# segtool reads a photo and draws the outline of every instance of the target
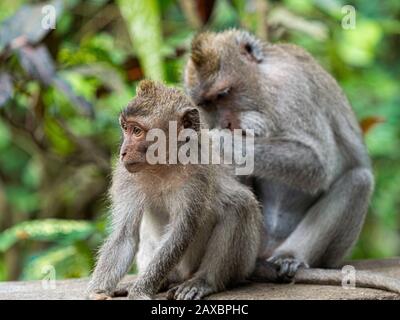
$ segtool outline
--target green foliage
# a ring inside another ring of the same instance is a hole
[[[43,219],[41,220],[25,221],[14,226],[4,231],[0,235],[0,252],[4,252],[17,242],[19,240],[53,241],[56,241],[61,239],[65,242],[69,242],[86,238],[94,232],[94,227],[91,223],[84,221],[48,219]]]
[[[71,278],[77,278],[89,276],[93,264],[91,252],[86,247],[77,245],[64,245],[55,247],[39,253],[32,257],[27,261],[22,274],[22,279],[27,280],[33,279],[38,280],[42,279],[48,270],[49,266],[53,267],[56,271],[55,275],[56,279]]]
[[[162,52],[161,53],[162,46],[161,19],[159,7],[157,0],[149,0],[145,1],[139,0],[118,0],[119,5],[123,16],[127,24],[133,44],[133,47],[144,69],[145,75],[149,78],[156,80],[164,80],[164,72]]]
[[[376,258],[400,255],[400,186],[400,78],[400,6],[397,0],[378,1],[349,1],[356,9],[356,29],[345,30],[341,26],[343,0],[301,0],[267,1],[267,8],[262,8],[263,0],[217,0],[209,8],[200,0],[194,19],[190,12],[183,10],[182,0],[53,1],[58,11],[56,30],[41,29],[43,1],[0,1],[0,280],[21,279],[42,279],[49,266],[55,268],[57,278],[79,277],[88,275],[93,266],[95,250],[104,238],[108,205],[106,197],[112,160],[119,142],[118,114],[134,95],[137,82],[144,77],[162,80],[180,87],[183,69],[192,36],[199,31],[199,22],[204,29],[219,30],[234,27],[243,27],[273,42],[292,42],[305,47],[333,74],[345,91],[365,132],[365,140],[372,158],[376,182],[375,192],[362,234],[353,254],[353,258]],[[17,41],[11,42],[21,35],[28,39],[27,43]]]

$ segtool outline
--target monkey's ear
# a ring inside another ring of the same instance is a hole
[[[157,83],[151,80],[141,80],[136,88],[136,95],[154,95],[157,88]]]
[[[237,41],[239,45],[239,49],[241,54],[248,60],[252,62],[259,63],[263,62],[264,58],[264,51],[265,45],[258,39],[249,33],[247,32],[241,32],[237,37]]]
[[[184,112],[181,119],[183,127],[186,129],[192,129],[196,131],[200,131],[200,117],[199,110],[196,108],[189,108],[184,111]]]

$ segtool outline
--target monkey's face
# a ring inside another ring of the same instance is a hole
[[[120,159],[124,165],[127,170],[132,173],[141,170],[146,164],[146,155],[147,149],[149,145],[145,138],[146,136],[147,128],[135,118],[127,118],[123,115],[120,115],[120,123],[123,134],[123,141],[120,150]]]
[[[128,171],[132,173],[147,169],[160,169],[159,164],[177,164],[169,159],[177,159],[178,148],[187,141],[180,136],[183,132],[185,139],[190,135],[190,140],[196,137],[200,130],[200,117],[198,109],[194,107],[193,103],[183,93],[176,89],[168,88],[161,84],[147,80],[140,82],[137,88],[137,95],[122,112],[120,116],[120,123],[123,134],[123,142],[120,151],[120,160]],[[188,131],[182,132],[184,129],[192,129]],[[194,139],[192,142],[198,141]],[[152,146],[153,143],[157,145]]]
[[[263,46],[257,39],[245,32],[233,30],[221,33],[203,33],[197,36],[192,42],[191,55],[186,66],[184,78],[186,91],[196,105],[205,111],[205,118],[211,128],[230,129],[247,129],[242,120],[246,117],[246,113],[254,110],[255,100],[259,98],[258,84],[259,66],[263,58]]]

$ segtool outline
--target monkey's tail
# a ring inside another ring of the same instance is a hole
[[[342,285],[343,273],[339,270],[332,269],[304,268],[300,268],[296,273],[294,280],[295,283],[328,285]],[[355,278],[355,283],[356,287],[379,289],[388,291],[400,294],[400,280],[371,271],[356,271]]]
[[[341,270],[335,269],[303,268],[298,269],[294,278],[294,283],[324,285],[329,285],[342,286],[343,274]],[[400,294],[400,280],[371,271],[356,271],[355,278],[355,283],[356,287],[378,289]],[[255,269],[250,279],[259,282],[280,282],[277,273],[276,267],[270,263],[265,261],[262,263],[258,261]]]

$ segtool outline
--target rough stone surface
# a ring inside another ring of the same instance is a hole
[[[396,299],[400,300],[400,295],[393,293],[372,289],[357,288],[353,289],[345,289],[339,286],[304,285],[300,284],[274,284],[252,283],[224,292],[212,295],[208,298],[217,300],[221,299],[236,300],[240,299],[249,300],[292,299],[316,299],[320,300],[337,299]],[[41,281],[36,281],[6,282],[0,283],[0,300],[19,299],[85,299],[84,293],[88,279],[75,279],[73,280],[61,280],[55,282],[55,288],[45,288]],[[353,261],[346,263],[352,265],[358,270],[371,270],[385,274],[400,279],[400,258],[392,258],[394,259],[376,260]],[[132,280],[135,276],[127,276],[123,282]],[[165,299],[165,295],[161,294],[156,297],[159,299]]]

